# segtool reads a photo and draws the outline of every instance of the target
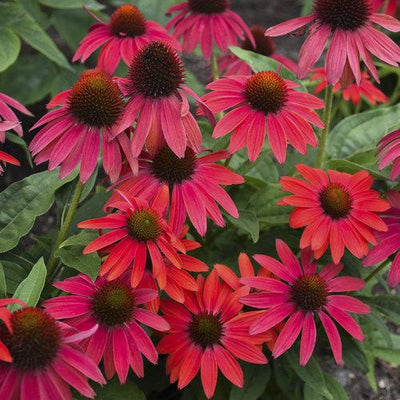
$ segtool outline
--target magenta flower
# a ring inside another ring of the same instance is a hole
[[[317,138],[310,123],[323,128],[323,124],[315,111],[324,107],[323,101],[314,96],[307,93],[294,91],[299,85],[292,81],[281,78],[275,71],[265,71],[248,76],[238,75],[225,77],[206,86],[213,91],[203,96],[204,103],[216,114],[231,109],[217,124],[213,133],[213,138],[219,138],[233,131],[229,146],[229,152],[234,153],[247,146],[250,161],[255,161],[258,157],[264,144],[266,133],[268,136],[269,144],[276,159],[281,163],[285,162],[288,142],[303,155],[307,153],[306,145],[317,146]]]
[[[229,153],[222,151],[203,155],[197,154],[188,147],[183,158],[178,158],[166,145],[154,155],[142,154],[139,165],[139,174],[136,176],[130,172],[121,179],[122,183],[118,189],[131,195],[143,197],[150,201],[157,196],[164,187],[169,187],[171,191],[170,205],[171,209],[169,223],[175,233],[180,233],[185,223],[187,215],[199,234],[204,236],[207,230],[207,216],[220,227],[225,226],[225,222],[219,209],[218,204],[229,214],[238,219],[238,210],[230,197],[220,185],[243,184],[244,179],[227,168],[215,163],[228,157]],[[107,203],[106,207],[112,207],[112,203],[120,197],[117,190]]]
[[[220,49],[222,53],[226,53],[229,46],[237,44],[237,39],[243,39],[248,38],[255,48],[255,43],[252,34],[247,26],[244,22],[237,14],[230,10],[230,0],[190,0],[173,6],[167,12],[167,16],[177,12],[179,13],[171,19],[167,26],[168,31],[173,29],[173,35],[178,39],[183,39],[183,49],[184,53],[192,53],[198,44],[200,44],[203,55],[206,59],[210,59],[213,49],[214,44]]]
[[[98,365],[103,358],[106,379],[110,379],[117,373],[120,382],[125,383],[130,367],[139,378],[144,376],[142,353],[151,363],[156,364],[158,360],[158,354],[151,340],[140,324],[143,324],[159,331],[165,331],[169,329],[169,325],[164,319],[140,306],[152,300],[157,296],[157,292],[149,289],[132,289],[128,283],[123,279],[110,282],[100,277],[94,282],[87,276],[82,274],[53,284],[59,289],[72,294],[48,300],[44,303],[48,313],[55,318],[64,320],[79,331],[93,330],[93,334],[81,343],[87,355]]]
[[[89,378],[101,384],[106,383],[100,371],[94,362],[85,355],[77,343],[91,335],[93,331],[78,332],[73,328],[65,323],[60,323],[46,312],[38,308],[26,307],[13,312],[9,321],[11,332],[5,325],[0,323],[0,339],[8,348],[13,359],[11,363],[0,363],[0,399],[5,400],[50,400],[72,400],[70,385],[85,397],[94,398],[95,393],[88,383]]]
[[[396,130],[383,137],[378,143],[377,158],[379,165],[379,169],[381,170],[388,166],[389,164],[393,163],[393,165],[390,174],[390,179],[395,180],[400,174],[400,130]]]
[[[391,16],[375,13],[370,0],[315,0],[313,13],[309,16],[296,18],[267,29],[266,35],[274,37],[284,35],[297,30],[310,23],[309,35],[302,47],[299,55],[298,74],[300,79],[305,78],[322,54],[329,40],[331,40],[325,61],[325,68],[329,84],[334,85],[342,78],[345,68],[353,74],[357,83],[361,82],[360,57],[364,61],[372,76],[379,82],[379,76],[371,56],[373,55],[390,65],[397,66],[400,59],[400,49],[397,44],[373,25],[375,23],[390,31],[400,32],[400,22]]]
[[[87,35],[81,42],[73,58],[73,62],[80,59],[83,64],[95,50],[102,46],[99,56],[97,67],[107,72],[111,75],[114,73],[121,59],[129,66],[133,58],[142,47],[153,41],[162,40],[167,42],[177,50],[181,49],[179,42],[174,38],[169,35],[165,28],[153,21],[146,20],[143,15],[137,7],[129,4],[125,4],[118,8],[112,15],[108,24],[100,20],[93,14],[90,14],[99,22],[90,27]]]
[[[199,97],[188,87],[184,83],[184,68],[181,60],[177,53],[169,44],[161,42],[153,42],[140,50],[133,60],[130,65],[127,79],[120,79],[120,85],[123,92],[129,98],[121,119],[113,129],[114,134],[118,134],[136,122],[135,132],[132,141],[132,153],[134,157],[138,157],[142,151],[146,142],[148,147],[159,149],[166,143],[179,158],[183,157],[188,146],[196,152],[200,151],[202,142],[202,135],[196,121],[190,111],[186,94],[198,101],[206,115],[213,124],[215,120],[210,111],[202,103]]]
[[[388,259],[391,255],[396,254],[392,263],[388,278],[389,285],[393,287],[397,286],[400,282],[400,253],[398,252],[400,249],[400,193],[393,191],[388,191],[387,198],[391,206],[389,210],[384,213],[383,218],[388,227],[388,231],[384,232],[375,232],[375,236],[378,242],[370,251],[367,257],[364,259],[363,264],[368,267]]]
[[[358,278],[348,276],[337,277],[343,268],[342,264],[328,264],[318,274],[316,261],[311,262],[311,253],[309,249],[301,251],[302,267],[290,249],[283,241],[278,239],[275,243],[280,262],[266,255],[254,255],[255,259],[261,266],[274,274],[278,279],[262,277],[252,277],[242,278],[240,282],[259,291],[243,297],[240,300],[244,305],[266,310],[250,328],[250,334],[258,334],[268,330],[287,319],[278,337],[272,353],[273,357],[277,358],[291,347],[301,333],[300,348],[300,365],[306,365],[312,355],[316,344],[317,334],[315,319],[318,316],[324,328],[329,340],[336,363],[340,364],[342,360],[342,344],[338,330],[333,320],[335,321],[352,336],[359,341],[364,341],[364,336],[359,325],[349,313],[365,314],[370,312],[370,308],[356,298],[346,295],[333,294],[344,292],[361,290],[364,286],[364,281]]]
[[[49,171],[60,165],[60,178],[62,179],[71,173],[80,162],[80,179],[83,184],[90,178],[97,164],[101,145],[103,154],[103,166],[111,181],[115,181],[119,176],[122,166],[122,154],[126,157],[132,168],[137,170],[137,161],[131,156],[129,135],[123,132],[115,138],[111,133],[111,129],[118,121],[122,114],[124,105],[122,95],[117,86],[103,70],[86,70],[72,89],[59,93],[48,105],[48,109],[61,105],[61,107],[49,112],[34,125],[32,129],[45,125],[35,136],[30,145],[30,149],[35,158],[36,165],[49,161]]]
[[[272,38],[264,35],[265,28],[255,25],[250,28],[255,41],[255,48],[249,38],[245,39],[240,46],[242,49],[255,52],[257,54],[273,58],[291,71],[296,72],[297,70],[297,65],[291,60],[277,52],[276,51],[276,46]],[[240,59],[231,52],[218,58],[218,61],[220,70],[224,76],[237,75],[248,75],[252,74],[252,69],[246,62]]]

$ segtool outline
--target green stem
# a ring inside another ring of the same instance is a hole
[[[329,132],[331,120],[332,113],[333,97],[333,86],[329,85],[326,90],[325,97],[325,107],[323,115],[323,122],[325,126],[321,132],[321,136],[319,140],[319,144],[317,160],[317,165],[316,163],[317,168],[322,168],[325,160],[325,153],[327,137]]]
[[[214,81],[218,80],[220,77],[219,68],[215,51],[213,49],[211,56],[211,69]]]
[[[63,223],[59,231],[47,264],[47,269],[48,281],[50,281],[57,275],[59,268],[61,264],[57,263],[57,258],[55,254],[61,245],[64,241],[69,231],[81,197],[84,186],[78,179],[77,184],[75,188],[67,214]]]
[[[365,280],[365,282],[367,282],[371,280],[374,277],[389,264],[390,260],[388,259],[387,259],[381,263],[378,267],[369,274]]]

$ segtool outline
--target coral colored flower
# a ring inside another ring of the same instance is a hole
[[[386,0],[372,0],[372,3],[375,9],[376,10],[380,10],[385,14],[391,15],[391,16],[395,17],[397,14],[398,7],[400,6],[400,1],[398,0],[390,0],[388,1],[386,9],[383,9],[383,7],[386,3]]]
[[[388,227],[388,231],[384,232],[375,232],[375,236],[378,242],[378,244],[370,250],[368,256],[364,259],[363,264],[368,267],[381,262],[385,260],[392,255],[396,253],[388,277],[389,285],[394,287],[400,283],[400,201],[400,193],[393,191],[389,191],[387,194],[387,198],[391,206],[391,207],[388,211],[384,213],[383,218]]]
[[[387,226],[377,213],[388,210],[389,206],[387,201],[379,198],[379,193],[371,189],[373,178],[365,171],[360,171],[353,175],[332,170],[326,172],[320,169],[315,169],[299,163],[295,168],[305,180],[293,177],[281,177],[282,190],[293,193],[293,195],[282,199],[279,204],[295,207],[290,216],[290,227],[295,228],[306,227],[301,238],[300,247],[304,249],[310,246],[316,258],[320,258],[329,246],[334,263],[339,263],[346,247],[355,257],[360,258],[368,254],[368,243],[377,244],[372,230],[387,231]]]
[[[230,0],[190,0],[173,6],[167,12],[168,15],[178,12],[167,25],[168,30],[173,29],[173,35],[178,39],[183,39],[183,53],[192,53],[199,43],[203,55],[206,59],[210,59],[215,44],[225,54],[231,45],[237,45],[237,39],[243,39],[248,38],[253,46],[255,47],[254,39],[249,29],[242,19],[237,14],[230,10]]]
[[[72,294],[47,300],[44,304],[49,314],[58,319],[62,319],[80,331],[95,330],[92,336],[84,340],[81,344],[87,355],[98,365],[103,358],[106,379],[110,379],[117,373],[120,382],[125,384],[130,366],[138,377],[144,377],[142,353],[151,363],[156,364],[158,360],[158,354],[151,340],[140,324],[143,324],[159,331],[167,331],[170,327],[163,318],[140,306],[152,300],[157,296],[157,292],[149,289],[132,289],[124,279],[117,280],[110,282],[101,277],[94,282],[87,276],[81,274],[53,285],[59,289]]]
[[[154,276],[158,278],[159,285],[163,289],[166,279],[166,269],[163,256],[178,268],[182,268],[182,261],[177,251],[185,253],[185,248],[169,227],[164,217],[167,208],[169,192],[167,186],[149,203],[144,199],[120,192],[122,198],[119,202],[115,202],[113,206],[118,212],[102,217],[78,223],[78,227],[88,229],[106,229],[111,231],[103,234],[85,247],[84,254],[92,253],[106,248],[109,254],[106,261],[101,265],[100,276],[106,276],[108,280],[113,280],[121,276],[126,270],[131,269],[131,287],[136,287],[142,279],[146,265],[147,255],[149,254],[151,260]]]
[[[91,335],[92,331],[78,333],[75,329],[64,323],[59,322],[46,312],[38,308],[26,307],[13,312],[9,320],[11,333],[5,324],[0,324],[0,339],[8,348],[13,359],[11,363],[0,363],[0,399],[5,400],[34,400],[72,400],[71,386],[85,397],[94,398],[95,393],[88,383],[88,378],[102,384],[106,383],[100,371],[94,362],[85,355],[77,343]]]
[[[0,92],[0,143],[4,143],[7,130],[12,130],[20,136],[22,136],[23,132],[22,127],[16,114],[12,111],[11,107],[24,114],[30,116],[34,115],[25,107],[20,103],[14,99]]]
[[[175,233],[180,233],[185,223],[187,215],[199,234],[204,236],[207,230],[207,216],[219,226],[225,226],[225,222],[219,209],[218,204],[229,214],[238,219],[238,210],[230,197],[220,185],[243,184],[244,180],[240,175],[236,174],[224,166],[216,164],[216,162],[228,158],[229,153],[222,151],[203,155],[197,154],[188,147],[183,158],[178,158],[169,147],[165,146],[153,156],[144,153],[140,158],[139,172],[137,176],[130,171],[120,179],[123,183],[117,189],[135,196],[139,196],[151,201],[165,187],[169,187],[171,191],[170,207],[171,207],[169,224]],[[108,202],[106,206],[112,207],[112,203],[120,196],[115,192]]]
[[[358,105],[363,98],[372,105],[376,105],[378,103],[385,103],[388,99],[386,95],[375,86],[372,83],[368,74],[362,71],[362,77],[359,85],[354,83],[347,87],[343,88],[342,93],[342,96],[345,101],[351,100],[354,105]],[[315,87],[314,93],[317,94],[323,91],[328,85],[324,68],[317,68],[313,70],[313,74],[310,79],[313,81],[322,81]],[[342,85],[339,81],[334,87],[334,93],[338,92],[342,89]]]
[[[10,333],[12,333],[11,314],[7,307],[12,304],[20,304],[21,306],[25,306],[25,303],[18,299],[0,299],[0,325],[3,326],[3,324],[6,326]],[[12,362],[12,357],[9,350],[2,341],[0,336],[0,362]]]
[[[12,156],[2,151],[0,151],[0,175],[2,175],[4,171],[3,167],[2,167],[1,163],[5,163],[3,164],[9,163],[14,165],[19,166],[20,164],[18,160]]]
[[[129,66],[133,58],[142,47],[153,41],[162,40],[168,42],[177,50],[181,50],[181,46],[177,40],[169,35],[165,28],[153,21],[146,20],[140,10],[135,5],[125,4],[116,9],[112,15],[108,24],[105,23],[92,14],[99,22],[89,28],[89,32],[81,42],[73,58],[73,62],[80,60],[83,64],[95,50],[102,46],[99,56],[97,67],[107,72],[111,75],[116,71],[121,59]]]
[[[274,358],[279,357],[291,347],[301,333],[300,348],[300,365],[306,365],[312,355],[316,342],[317,333],[315,319],[318,316],[324,328],[329,340],[336,363],[340,364],[342,360],[342,345],[340,336],[333,319],[352,336],[359,341],[364,341],[364,336],[360,327],[349,313],[364,314],[371,312],[369,307],[357,299],[346,295],[337,295],[336,293],[361,290],[364,286],[364,281],[358,278],[348,276],[336,277],[343,268],[343,264],[336,265],[332,263],[324,267],[320,273],[317,272],[317,262],[311,262],[311,251],[303,250],[301,255],[302,261],[302,267],[290,249],[283,241],[278,239],[275,243],[280,262],[266,255],[254,255],[255,260],[262,266],[282,280],[260,277],[249,277],[240,279],[242,283],[258,290],[240,299],[243,304],[260,309],[266,310],[250,328],[250,334],[258,334],[270,329],[287,318],[286,322],[278,337],[272,354]]]
[[[285,162],[288,142],[303,155],[307,152],[306,145],[317,146],[317,138],[310,123],[323,128],[323,124],[314,109],[320,109],[324,107],[323,101],[314,96],[307,93],[294,91],[299,85],[291,81],[281,78],[276,72],[264,71],[249,76],[237,75],[225,77],[206,86],[213,91],[203,96],[203,100],[215,114],[231,109],[217,124],[213,133],[213,138],[218,138],[233,131],[228,150],[233,154],[247,145],[248,153],[250,161],[255,161],[258,157],[264,144],[266,133],[268,136],[269,144],[276,159],[281,163]]]
[[[370,0],[314,0],[314,12],[308,16],[295,18],[267,29],[266,35],[274,37],[284,35],[297,30],[311,23],[309,30],[309,35],[302,47],[299,55],[298,72],[299,78],[303,79],[321,56],[329,40],[331,40],[325,61],[325,68],[329,84],[335,85],[342,77],[345,70],[352,72],[358,85],[361,80],[360,57],[364,62],[372,76],[379,82],[379,76],[371,56],[373,55],[390,65],[397,66],[400,59],[400,48],[394,41],[372,25],[377,24],[390,31],[400,32],[400,22],[391,16],[374,13]]]
[[[161,301],[161,308],[167,321],[171,327],[169,334],[162,338],[157,347],[160,354],[168,354],[166,367],[172,383],[177,381],[179,390],[183,388],[191,382],[199,371],[204,391],[207,398],[212,398],[217,382],[218,368],[230,382],[239,387],[243,386],[243,372],[236,358],[255,364],[266,364],[267,360],[258,345],[262,344],[265,338],[261,336],[250,337],[248,333],[249,326],[259,314],[258,312],[240,313],[243,306],[238,301],[241,292],[235,292],[227,285],[220,281],[215,269],[205,280],[203,276],[198,276],[199,291],[195,294],[191,292],[187,294],[183,305],[167,300]]]
[[[264,35],[265,30],[263,27],[255,25],[250,28],[255,40],[255,48],[247,37],[240,47],[245,50],[251,51],[264,56],[271,57],[293,72],[297,72],[297,65],[291,60],[276,52],[276,47],[272,38]],[[248,75],[252,74],[252,69],[246,62],[240,59],[232,53],[219,57],[218,61],[220,70],[224,76],[237,75]]]
[[[131,126],[136,120],[136,127],[132,142],[132,150],[133,156],[138,157],[142,151],[147,139],[147,145],[151,142],[151,148],[159,148],[166,143],[178,157],[183,157],[188,145],[197,152],[201,150],[202,138],[200,129],[189,108],[189,103],[186,94],[199,101],[206,116],[214,123],[215,121],[210,111],[201,102],[200,98],[188,87],[184,83],[184,68],[181,60],[177,53],[169,44],[161,42],[153,42],[140,50],[131,63],[129,69],[127,78],[119,80],[122,91],[129,98],[122,118],[113,130],[116,134]]]
[[[122,114],[124,105],[122,95],[118,87],[104,71],[96,69],[85,71],[81,76],[73,88],[58,94],[48,105],[48,109],[61,105],[61,106],[42,117],[32,128],[33,129],[44,125],[31,142],[30,149],[35,158],[36,165],[49,160],[49,170],[53,170],[60,164],[60,178],[62,179],[71,173],[80,162],[80,180],[84,183],[90,178],[97,164],[101,145],[103,156],[103,166],[111,181],[115,181],[120,174],[122,163],[122,153],[127,158],[133,169],[137,169],[136,160],[131,156],[129,136],[124,132],[114,138],[111,134],[111,129],[118,121]]]
[[[379,165],[379,169],[381,170],[388,166],[389,164],[393,162],[393,165],[390,174],[390,179],[395,180],[400,174],[400,130],[397,130],[383,137],[378,143],[377,158]]]

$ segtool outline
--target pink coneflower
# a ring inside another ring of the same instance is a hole
[[[384,103],[388,100],[387,96],[372,83],[368,74],[362,71],[361,80],[359,85],[353,83],[343,89],[340,82],[334,85],[333,92],[336,93],[342,89],[342,97],[346,102],[351,100],[354,105],[358,105],[361,101],[362,97],[372,105],[375,105],[379,103]],[[325,90],[328,85],[327,80],[326,73],[324,68],[317,68],[313,70],[313,74],[310,79],[312,81],[322,81],[315,87],[314,93],[317,94]]]
[[[346,247],[355,257],[360,258],[368,254],[368,243],[377,244],[372,230],[387,231],[387,226],[377,213],[388,210],[389,206],[387,201],[379,198],[379,193],[371,189],[373,178],[365,171],[361,171],[353,175],[332,170],[326,172],[320,169],[315,169],[299,163],[295,168],[305,180],[293,177],[283,177],[281,180],[282,190],[293,193],[293,195],[282,199],[279,204],[293,206],[295,207],[290,216],[290,227],[295,228],[306,227],[301,238],[300,246],[303,250],[311,245],[315,258],[320,258],[329,246],[334,263],[339,263]]]
[[[386,14],[390,15],[394,17],[397,15],[397,11],[399,6],[400,6],[400,1],[398,0],[389,0],[387,3],[386,0],[372,0],[372,3],[374,7],[374,11],[379,10]],[[386,9],[382,7],[386,4],[387,4]]]
[[[238,219],[238,210],[230,197],[220,185],[243,184],[244,179],[227,168],[217,164],[215,162],[228,158],[230,153],[224,151],[220,151],[203,155],[197,154],[188,147],[183,158],[178,158],[168,146],[164,146],[153,156],[146,154],[141,154],[139,166],[139,175],[134,175],[131,171],[120,180],[125,181],[118,187],[121,191],[126,192],[134,196],[140,196],[150,201],[157,196],[165,186],[171,188],[171,197],[170,226],[176,234],[180,233],[185,223],[187,215],[199,234],[204,236],[207,230],[207,216],[220,227],[225,226],[225,222],[219,209],[218,204],[229,214]],[[105,206],[112,207],[113,202],[120,197],[116,191]]]
[[[255,47],[254,39],[249,29],[242,19],[237,14],[230,10],[230,0],[190,0],[173,6],[167,12],[167,16],[177,12],[179,14],[171,19],[167,26],[168,31],[173,29],[173,35],[178,39],[183,39],[183,49],[184,53],[192,53],[199,43],[203,54],[206,59],[210,59],[215,44],[225,54],[231,45],[237,45],[237,39],[243,39],[248,38],[251,44]]]
[[[84,340],[81,344],[87,355],[98,365],[103,358],[106,379],[110,379],[117,373],[120,382],[125,384],[130,366],[138,377],[144,377],[142,353],[151,363],[156,364],[158,359],[158,354],[151,340],[140,324],[143,324],[159,331],[165,331],[169,329],[169,325],[164,319],[140,306],[152,300],[157,296],[157,292],[149,289],[132,289],[127,281],[121,279],[110,282],[100,277],[94,282],[87,276],[81,274],[75,277],[69,278],[62,282],[56,282],[54,286],[72,295],[58,297],[46,301],[44,305],[49,313],[55,318],[64,320],[79,331],[95,330],[91,337]]]
[[[72,400],[71,386],[85,397],[94,398],[95,393],[88,383],[88,378],[102,384],[106,383],[100,371],[94,362],[85,355],[77,343],[94,332],[83,332],[77,333],[75,329],[64,323],[59,322],[46,312],[38,308],[28,307],[13,312],[9,322],[12,328],[11,333],[5,325],[0,323],[0,341],[3,341],[8,348],[13,359],[11,363],[0,363],[0,399],[5,400],[27,399],[44,400]]]
[[[152,142],[152,148],[159,148],[166,143],[178,157],[183,157],[188,146],[197,152],[201,150],[202,138],[201,132],[191,112],[186,95],[191,96],[199,102],[206,116],[214,123],[214,119],[209,110],[202,103],[199,97],[188,87],[184,83],[184,68],[181,60],[177,53],[169,44],[161,42],[154,42],[141,49],[130,64],[127,79],[119,79],[121,88],[124,94],[129,97],[124,113],[119,123],[112,129],[116,134],[131,126],[136,120],[136,127],[132,142],[132,153],[134,157],[138,157],[142,151],[146,142]]]
[[[264,35],[265,28],[255,25],[250,28],[255,41],[255,48],[248,38],[244,40],[240,47],[245,50],[248,50],[264,56],[271,57],[293,72],[297,71],[297,65],[291,60],[276,52],[276,46],[272,38]],[[237,75],[248,75],[252,74],[252,69],[248,64],[230,52],[229,54],[219,57],[218,61],[220,70],[224,76]]]
[[[90,14],[99,22],[90,27],[87,35],[81,42],[72,60],[74,62],[80,59],[83,64],[95,50],[103,46],[100,52],[97,67],[107,72],[112,75],[118,66],[121,59],[129,66],[133,58],[142,47],[153,41],[162,40],[168,42],[177,50],[181,50],[181,46],[177,40],[169,35],[165,28],[153,21],[146,20],[140,10],[134,5],[126,4],[119,7],[112,15],[108,24],[100,20],[93,14]]]
[[[341,79],[345,70],[351,71],[358,85],[361,81],[360,56],[375,79],[379,81],[378,73],[372,59],[372,55],[393,66],[397,66],[400,59],[400,49],[394,41],[373,26],[374,23],[394,32],[400,31],[400,22],[391,16],[374,13],[370,0],[314,0],[314,12],[310,16],[296,18],[270,28],[266,31],[266,35],[274,37],[284,35],[297,30],[310,23],[309,35],[302,47],[299,55],[298,72],[299,78],[303,79],[321,56],[329,40],[331,40],[325,61],[325,69],[327,73],[328,83],[334,85]]]
[[[203,96],[205,102],[215,114],[231,109],[217,124],[213,133],[213,138],[218,138],[233,131],[228,150],[233,154],[247,145],[248,153],[250,161],[255,161],[258,157],[264,144],[266,133],[268,136],[269,144],[276,159],[281,163],[285,162],[288,142],[303,155],[307,152],[306,145],[317,146],[317,138],[310,123],[322,128],[323,124],[315,111],[324,107],[323,101],[314,96],[307,93],[294,91],[299,85],[289,80],[282,79],[275,71],[264,71],[249,76],[237,75],[223,78],[206,86],[213,91]]]
[[[0,92],[0,143],[4,143],[7,131],[12,130],[20,136],[24,135],[23,134],[23,130],[18,118],[11,108],[11,107],[24,114],[30,116],[34,115],[25,107],[20,103],[14,99]]]
[[[30,148],[37,164],[49,161],[49,170],[53,170],[60,164],[60,178],[62,179],[71,173],[80,162],[80,179],[83,184],[90,178],[97,164],[101,145],[103,154],[103,166],[111,181],[115,181],[120,174],[122,163],[122,153],[127,158],[132,168],[136,169],[136,160],[131,156],[129,137],[124,131],[115,138],[111,133],[112,127],[117,123],[122,114],[124,106],[122,95],[118,87],[104,71],[96,69],[84,72],[72,89],[62,92],[49,103],[48,108],[62,105],[55,110],[51,111],[39,120],[31,129],[46,125],[36,135],[30,144]]]
[[[400,193],[393,191],[388,191],[387,198],[391,206],[391,207],[388,211],[384,213],[383,219],[388,227],[388,231],[384,232],[375,232],[375,236],[378,242],[376,246],[372,248],[368,256],[364,259],[363,264],[368,267],[374,265],[387,259],[393,254],[396,254],[391,267],[388,278],[389,284],[390,286],[394,287],[400,283],[400,253],[398,252],[400,249]]]
[[[243,372],[236,358],[255,364],[266,364],[267,360],[259,346],[264,340],[263,336],[249,337],[248,330],[250,325],[258,315],[258,312],[240,313],[243,306],[237,301],[241,293],[233,291],[228,285],[220,282],[216,271],[212,271],[205,280],[201,275],[197,278],[199,290],[195,295],[191,292],[187,294],[183,305],[167,300],[162,300],[161,307],[167,321],[171,327],[169,334],[162,338],[157,347],[158,351],[162,354],[168,354],[166,369],[172,383],[177,381],[179,390],[183,388],[191,382],[199,371],[204,391],[207,398],[212,398],[217,382],[218,368],[230,382],[239,387],[243,386]]]
[[[7,307],[12,304],[18,304],[25,307],[25,303],[18,299],[0,299],[0,324],[4,324],[6,326],[10,333],[12,333],[11,314]],[[12,362],[12,357],[9,350],[6,346],[2,341],[0,336],[0,362]]]
[[[377,160],[379,164],[379,169],[381,170],[388,166],[389,164],[393,162],[393,165],[390,174],[390,179],[395,180],[400,174],[400,130],[397,130],[383,137],[378,144],[377,156]]]
[[[359,314],[365,314],[370,312],[370,308],[357,299],[346,295],[334,295],[335,292],[344,292],[361,290],[364,286],[364,281],[358,278],[348,276],[336,277],[343,268],[343,264],[336,265],[332,263],[324,267],[320,273],[317,272],[317,263],[311,261],[311,252],[307,250],[302,250],[302,267],[290,249],[283,241],[278,239],[275,243],[280,262],[266,255],[254,255],[255,260],[264,268],[276,275],[280,279],[274,279],[262,277],[254,277],[242,278],[241,282],[258,291],[239,299],[243,304],[260,309],[266,310],[250,328],[250,334],[258,334],[270,329],[287,318],[286,322],[278,337],[272,354],[274,358],[279,357],[291,347],[301,333],[300,348],[300,364],[303,366],[307,364],[315,348],[317,334],[315,318],[318,315],[328,337],[336,363],[340,364],[342,360],[342,345],[339,333],[333,319],[352,336],[359,341],[364,341],[364,336],[359,325],[348,312]]]
[[[149,254],[151,260],[154,276],[159,278],[159,283],[166,281],[166,269],[163,256],[179,269],[182,265],[182,261],[177,251],[185,253],[185,248],[169,227],[164,217],[167,208],[169,192],[166,186],[150,203],[143,199],[120,192],[122,199],[112,205],[119,211],[104,217],[98,218],[78,223],[78,227],[89,229],[105,229],[110,230],[86,246],[84,250],[84,254],[92,253],[107,248],[108,258],[102,265],[100,272],[101,277],[106,275],[108,280],[113,280],[121,276],[127,269],[131,268],[131,286],[136,287],[142,279],[146,265],[147,255]]]

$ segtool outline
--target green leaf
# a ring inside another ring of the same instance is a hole
[[[47,270],[43,258],[40,258],[36,264],[33,267],[31,271],[25,280],[20,283],[15,292],[13,298],[17,298],[25,302],[27,306],[34,307],[36,306],[38,302],[44,286],[47,274]],[[9,308],[13,311],[20,306],[15,305]]]
[[[0,90],[15,98],[25,105],[34,104],[50,94],[53,80],[56,76],[57,72],[56,66],[50,61],[40,54],[33,54],[31,55],[23,55],[18,58],[17,62],[0,75]]]
[[[17,34],[27,43],[32,47],[60,66],[69,69],[71,68],[63,53],[58,49],[53,41],[35,20],[19,3],[20,11],[23,16],[22,20],[14,22],[11,28]]]
[[[0,261],[0,298],[3,297],[7,297],[7,285],[4,270],[2,263]]]
[[[5,70],[11,65],[15,62],[19,54],[21,45],[18,36],[13,33],[14,32],[7,28],[0,28],[0,35],[1,39],[0,44],[0,72]]]
[[[334,400],[348,400],[348,397],[346,392],[340,383],[335,380],[332,376],[328,374],[324,374],[325,381],[328,389],[332,396]]]
[[[284,78],[296,81],[298,81],[296,75],[283,66],[277,61],[269,57],[258,54],[251,51],[245,50],[235,46],[228,47],[236,56],[244,61],[252,68],[254,72],[269,71],[276,71],[280,66],[279,75]]]
[[[323,374],[317,362],[314,358],[311,358],[305,367],[301,367],[299,364],[298,357],[293,350],[288,352],[284,354],[290,366],[299,377],[318,394],[322,394],[326,398],[330,400],[334,400],[327,388]]]
[[[373,296],[369,297],[363,296],[359,296],[360,300],[366,303],[376,310],[387,319],[392,322],[396,324],[400,324],[400,297],[396,295],[381,295],[377,296]]]
[[[246,364],[243,366],[244,378],[245,383],[243,388],[239,388],[235,386],[232,386],[230,395],[229,400],[257,400],[264,392],[271,376],[271,368],[267,365],[262,365]]]
[[[45,6],[61,9],[69,9],[80,8],[83,6],[85,6],[90,9],[95,10],[103,9],[104,7],[103,5],[94,0],[39,0],[39,3]]]
[[[73,174],[61,181],[58,177],[58,169],[50,172],[47,171],[32,175],[9,186],[7,189],[0,193],[0,253],[5,252],[15,247],[18,243],[21,237],[27,234],[31,229],[36,218],[49,210],[54,201],[54,194],[56,190],[68,182],[74,179],[77,174]]]
[[[31,154],[27,145],[25,141],[20,137],[13,133],[9,132],[6,133],[7,140],[8,140],[13,143],[20,147],[24,152],[28,161],[29,165],[33,168],[33,166]]]
[[[103,386],[96,385],[95,391],[97,400],[124,400],[128,399],[141,400],[146,400],[146,397],[143,392],[139,389],[135,383],[129,380],[123,385],[120,384],[118,380],[114,379],[111,381],[107,382],[107,385]]]
[[[392,131],[399,124],[400,118],[400,104],[387,108],[380,108],[347,117],[338,124],[332,131],[328,139],[327,152],[331,158],[338,159],[346,158],[362,151],[366,151],[371,149],[375,149],[378,141],[386,134]]]
[[[258,242],[259,238],[260,228],[258,220],[256,215],[254,211],[250,210],[240,209],[239,212],[239,218],[237,219],[229,215],[227,217],[232,224],[238,228],[242,229],[246,232],[249,233],[254,243]]]
[[[28,274],[27,270],[18,264],[7,260],[2,260],[3,270],[4,271],[7,288],[7,293],[12,295],[15,291],[20,283],[25,279]]]
[[[369,172],[374,178],[380,180],[385,180],[389,178],[381,173],[376,169],[369,168],[363,165],[358,164],[348,160],[342,160],[334,159],[328,161],[328,167],[341,172],[345,172],[350,174],[354,174],[360,171],[365,170]]]

